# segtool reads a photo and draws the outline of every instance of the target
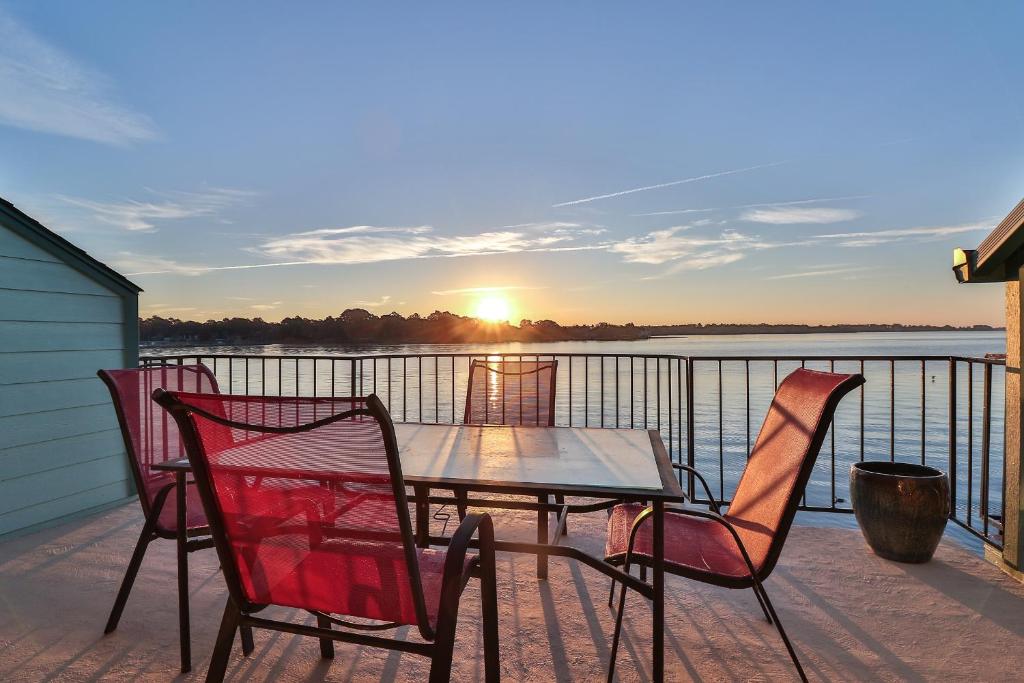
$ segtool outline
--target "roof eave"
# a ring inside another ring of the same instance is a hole
[[[93,257],[83,250],[44,226],[36,220],[19,209],[12,203],[0,197],[0,213],[5,214],[12,220],[6,225],[31,242],[60,258],[67,263],[89,275],[108,283],[128,295],[136,296],[144,290],[123,275]]]

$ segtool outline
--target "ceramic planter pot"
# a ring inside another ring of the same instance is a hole
[[[859,526],[868,544],[877,555],[890,560],[911,563],[922,563],[930,560],[942,537],[950,513],[950,488],[947,474],[934,468],[915,464],[879,461],[855,463],[850,469],[850,488],[852,503]]]

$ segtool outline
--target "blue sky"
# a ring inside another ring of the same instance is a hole
[[[998,285],[957,286],[950,271],[951,248],[975,246],[1024,193],[1024,97],[1019,86],[1024,61],[1016,34],[1024,12],[1016,3],[670,3],[637,7],[619,3],[411,4],[270,3],[0,3],[0,194],[143,286],[142,312],[185,318],[324,316],[358,305],[379,313],[472,312],[481,296],[506,296],[518,317],[576,322],[859,322],[1000,323],[1003,293]]]

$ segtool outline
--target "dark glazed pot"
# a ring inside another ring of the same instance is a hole
[[[850,486],[852,503],[859,526],[868,544],[877,555],[890,560],[911,563],[922,563],[930,560],[941,539],[950,511],[950,492],[948,475],[942,471],[921,465],[880,461],[855,463],[850,469]]]

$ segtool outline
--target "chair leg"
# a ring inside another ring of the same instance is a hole
[[[610,588],[608,602],[608,606],[610,609],[613,605],[616,583],[617,583],[614,579],[610,579]]]
[[[755,591],[759,590],[762,598],[771,618],[783,641],[801,680],[806,683],[808,680],[802,666],[794,649],[763,586],[759,584],[755,584]]]
[[[254,651],[254,642],[251,626],[242,625],[239,630],[243,655],[248,656]]]
[[[620,596],[610,656],[607,679],[608,683],[611,683],[614,677],[614,671],[621,632],[626,598],[628,590],[624,584],[620,591]],[[628,575],[629,569],[627,564],[623,569]]]
[[[124,576],[103,633],[108,634],[116,629],[140,567],[149,544],[152,540],[153,531],[155,527],[156,515],[151,514],[152,520],[147,520],[141,532]]]
[[[221,683],[224,679],[235,632],[240,622],[240,612],[234,605],[230,598],[228,598],[218,634],[214,650],[205,681],[209,683]]]
[[[334,641],[328,638],[319,638],[321,657],[325,659],[333,659],[335,655],[334,648]],[[317,615],[317,626],[324,629],[331,629],[331,622],[324,616]]]
[[[442,628],[439,623],[439,627],[435,634],[434,648],[429,675],[429,683],[449,683],[451,678],[455,631],[454,624],[447,624]]]
[[[179,631],[181,670],[183,673],[191,671],[191,657],[188,560],[187,539],[187,528],[185,522],[185,510],[184,482],[180,480],[176,487],[178,508],[177,513],[177,572],[179,615]]]
[[[480,583],[481,587],[481,595],[485,665],[485,683],[497,683],[500,679],[500,668],[497,597],[496,580],[496,569],[492,554],[490,561],[482,562]]]
[[[761,596],[760,592],[754,587],[753,591],[768,623],[773,624],[772,618],[767,609],[765,605],[764,600]]]
[[[460,489],[455,491],[456,499],[456,504],[458,516],[460,521],[464,520],[467,513],[468,505],[468,495],[467,491],[463,489]]]

